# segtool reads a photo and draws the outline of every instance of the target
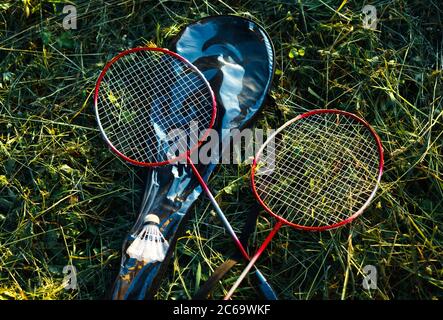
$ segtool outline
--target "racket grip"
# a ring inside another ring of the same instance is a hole
[[[278,300],[278,298],[276,294],[270,285],[267,280],[259,270],[258,268],[255,268],[255,272],[258,279],[260,283],[259,284],[260,291],[263,293],[264,297],[268,300]]]

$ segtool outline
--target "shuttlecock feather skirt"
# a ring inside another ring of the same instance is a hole
[[[145,225],[141,231],[135,239],[127,249],[126,252],[130,257],[142,262],[146,264],[153,262],[160,262],[164,260],[168,249],[169,245],[159,229],[158,225],[150,223]]]

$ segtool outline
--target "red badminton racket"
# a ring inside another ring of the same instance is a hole
[[[248,255],[217,203],[205,182],[192,162],[190,156],[206,138],[215,121],[216,113],[216,102],[214,94],[208,82],[200,71],[183,57],[166,49],[145,47],[132,49],[122,52],[107,63],[97,80],[94,99],[97,121],[103,137],[113,152],[128,162],[140,166],[155,167],[185,160],[191,167],[195,175],[214,206],[219,216],[245,259],[250,260]],[[257,275],[261,283],[261,288],[269,296],[275,295],[263,275],[257,269]],[[142,233],[136,244],[149,239]],[[142,248],[133,249],[143,255]]]
[[[366,209],[375,195],[380,182],[383,169],[383,151],[380,138],[367,122],[353,114],[343,111],[322,109],[305,113],[287,122],[270,136],[257,153],[254,160],[251,174],[252,190],[260,205],[278,221],[272,230],[226,296],[225,300],[229,299],[282,226],[287,225],[300,230],[322,231],[340,227],[352,221]]]

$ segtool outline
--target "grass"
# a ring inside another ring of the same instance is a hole
[[[151,42],[164,47],[184,25],[207,15],[232,14],[248,17],[262,24],[269,33],[276,48],[277,68],[271,93],[277,103],[276,107],[266,106],[255,125],[260,128],[276,127],[300,112],[320,107],[337,108],[357,113],[369,121],[381,136],[385,150],[386,165],[381,188],[371,207],[354,224],[332,232],[310,233],[283,228],[259,262],[260,267],[282,299],[443,299],[443,102],[443,10],[438,1],[398,0],[370,1],[377,9],[378,20],[377,32],[362,28],[362,1],[275,1],[271,0],[247,1],[75,1],[79,15],[78,30],[65,31],[62,27],[62,1],[3,1],[0,8],[0,299],[101,299],[107,297],[119,268],[122,242],[135,220],[143,189],[143,170],[126,165],[109,152],[99,136],[92,110],[91,96],[95,81],[104,63],[118,51]],[[178,243],[173,261],[157,295],[159,299],[188,299],[228,255],[232,244],[207,200],[202,197],[192,209],[193,216]],[[247,165],[224,165],[219,167],[209,182],[222,207],[236,228],[241,229],[243,218],[255,202],[249,190]],[[263,240],[273,225],[272,218],[262,213],[250,244],[251,250]],[[63,267],[68,264],[76,265],[79,290],[63,290]],[[213,299],[222,297],[240,274],[242,264],[230,271],[213,293]],[[378,272],[377,290],[365,290],[362,286],[364,265],[375,265]],[[236,294],[237,299],[256,298],[256,293],[246,280]]]

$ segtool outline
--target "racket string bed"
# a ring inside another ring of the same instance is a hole
[[[209,127],[211,119],[212,105],[211,95],[205,81],[188,70],[189,68],[185,63],[162,53],[153,54],[152,52],[139,51],[121,58],[108,69],[101,83],[102,88],[97,100],[100,106],[98,111],[102,126],[115,148],[130,158],[142,163],[167,161],[178,154],[169,154],[171,139],[169,135],[176,129],[181,130],[183,139],[173,142],[176,151],[187,150],[197,143],[199,136],[193,142],[189,137],[189,116],[196,125],[197,132],[201,134]]]
[[[258,160],[265,163],[272,162],[268,157],[275,157],[274,169],[271,173],[263,174],[257,174],[255,178],[257,191],[268,207],[272,207],[274,213],[291,222],[302,225],[319,226],[334,224],[349,217],[353,212],[366,202],[368,195],[373,189],[374,182],[377,178],[378,166],[373,159],[377,157],[376,144],[368,134],[366,128],[360,123],[347,117],[331,114],[326,117],[322,115],[314,116],[296,122],[284,130],[284,135],[276,135],[273,150],[267,150],[267,157]]]

